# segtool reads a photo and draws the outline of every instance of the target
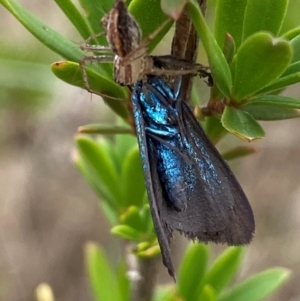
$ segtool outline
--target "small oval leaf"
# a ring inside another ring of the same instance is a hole
[[[149,259],[159,256],[161,252],[160,253],[160,248],[158,244],[156,243],[157,244],[152,245],[154,244],[149,245],[149,247],[147,248],[143,248],[141,251],[138,247],[136,253],[139,257],[147,259],[148,257]]]
[[[275,81],[269,85],[264,88],[260,90],[256,93],[257,95],[262,94],[269,93],[274,91],[275,92],[278,90],[283,89],[290,85],[300,82],[300,72],[298,72],[280,78]]]
[[[272,105],[276,105],[284,107],[295,108],[300,109],[300,100],[298,99],[293,98],[279,95],[261,95],[263,96],[259,96],[255,97],[250,101],[243,106],[246,106],[254,104],[256,105],[259,104]]]
[[[94,243],[90,242],[85,245],[85,260],[89,278],[89,281],[93,295],[97,301],[110,300],[118,300],[118,293],[117,289],[116,280],[113,272],[110,267],[107,259],[102,248],[98,245]]]
[[[297,62],[290,64],[288,68],[286,70],[281,76],[281,78],[282,78],[289,75],[293,74],[300,73],[300,61],[297,61]]]
[[[113,125],[105,124],[90,124],[82,126],[81,125],[78,129],[79,134],[80,133],[97,134],[107,135],[112,134],[114,135],[119,134],[132,134],[132,129],[128,127],[122,126]]]
[[[286,12],[289,0],[252,0],[247,2],[247,8],[245,12],[244,21],[243,40],[255,33],[261,31],[266,31],[271,33],[277,35],[282,25]]]
[[[112,225],[116,224],[117,220],[118,220],[117,215],[117,205],[116,201],[114,197],[108,190],[95,174],[92,169],[90,165],[83,160],[77,153],[73,153],[73,161],[76,166],[91,186],[95,191],[97,195],[103,202],[100,203],[105,215],[109,221]]]
[[[284,38],[288,40],[292,40],[293,39],[299,35],[300,35],[300,27],[296,27],[298,28],[294,28],[282,35],[282,38]]]
[[[238,48],[242,41],[243,28],[244,24],[244,16],[246,7],[249,0],[217,0],[215,19],[215,36],[218,43],[221,48],[225,47],[224,46],[225,36],[228,34],[233,37],[237,48]]]
[[[300,117],[300,110],[287,107],[280,106],[278,105],[274,105],[253,103],[249,103],[249,104],[240,108],[243,112],[247,112],[249,114],[254,118],[257,120],[268,121],[281,120],[295,118]]]
[[[222,290],[230,281],[234,276],[236,272],[239,267],[243,252],[243,247],[230,247],[223,252],[214,262],[213,266],[210,268],[205,277],[205,284],[211,286],[218,295]]]
[[[257,96],[247,103],[243,105],[240,109],[248,113],[257,120],[279,120],[300,117],[300,100],[292,98],[279,95],[263,95],[261,96]]]
[[[239,48],[233,61],[235,67],[234,72],[233,97],[236,100],[241,100],[253,94],[277,79],[287,68],[292,58],[292,52],[289,43],[281,39],[275,39],[266,33],[257,33],[248,38]]]
[[[121,215],[120,218],[120,223],[121,221],[122,225],[126,225],[131,227],[139,231],[142,231],[143,226],[142,224],[142,220],[140,216],[139,209],[135,206],[131,206],[125,210]]]
[[[125,105],[126,100],[128,99],[128,95],[126,90],[118,85],[114,82],[110,80],[89,68],[86,68],[86,72],[90,88],[101,96],[102,96],[108,106],[116,113],[125,120],[129,118],[127,109]],[[86,89],[85,85],[83,81],[81,69],[77,63],[66,61],[56,62],[51,65],[51,69],[54,74],[59,78],[64,81],[72,85]],[[107,95],[108,97],[103,96]]]
[[[198,301],[213,301],[217,300],[217,295],[218,295],[213,288],[209,285],[205,285],[202,291],[200,296],[195,300]]]
[[[119,176],[116,171],[115,167],[109,154],[105,149],[101,147],[98,142],[84,135],[79,135],[81,136],[76,137],[76,142],[79,153],[81,157],[88,166],[90,171],[96,179],[104,184],[106,188],[114,198],[116,203],[122,202],[121,193],[120,189],[118,189],[119,185]]]
[[[223,51],[225,57],[229,65],[232,61],[235,54],[236,48],[236,46],[235,41],[231,35],[227,34],[226,34]]]
[[[293,63],[296,62],[300,61],[300,35],[297,35],[297,36],[293,38],[290,42],[290,44],[293,50],[293,57],[292,61]]]
[[[128,154],[124,159],[122,169],[122,193],[125,206],[129,206],[133,205],[139,207],[143,204],[143,198],[145,191],[145,183],[141,161],[140,154],[138,146],[134,146]]]
[[[179,269],[178,276],[178,292],[180,296],[184,298],[184,300],[196,301],[197,299],[196,295],[198,288],[201,284],[207,268],[208,260],[208,246],[201,244],[194,244],[189,246],[188,250],[186,252]],[[195,268],[195,263],[197,263],[197,268]]]
[[[116,225],[118,226],[114,226],[111,230],[111,233],[121,238],[122,239],[134,242],[139,242],[141,237],[140,232],[133,228],[127,225]]]
[[[232,289],[220,296],[218,300],[221,301],[241,301],[239,300],[248,301],[259,301],[264,299],[274,291],[286,281],[290,275],[290,271],[286,269],[282,268],[275,268],[268,270],[264,271],[249,278],[242,283],[236,286]]]
[[[224,111],[221,120],[223,127],[227,129],[228,131],[246,141],[250,142],[257,139],[260,139],[265,136],[264,129],[263,131],[262,127],[255,121],[256,120],[247,113],[227,106]]]

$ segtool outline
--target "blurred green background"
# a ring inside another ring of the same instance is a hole
[[[48,282],[53,288],[57,300],[91,300],[85,276],[83,258],[83,245],[89,240],[95,240],[105,246],[112,262],[118,255],[117,241],[110,236],[107,223],[98,207],[98,199],[72,163],[74,148],[73,138],[79,126],[90,123],[113,122],[115,118],[99,97],[59,81],[50,71],[50,63],[62,59],[41,44],[0,5],[0,202],[1,209],[0,226],[0,300],[10,301],[33,300],[34,289],[41,282]],[[266,139],[251,144],[260,150],[257,154],[235,161],[231,164],[251,203],[255,214],[257,227],[255,238],[247,251],[246,262],[241,273],[242,277],[272,266],[283,266],[293,270],[292,279],[270,299],[275,301],[290,300],[300,300],[300,247],[300,171],[299,160],[300,150],[299,119],[285,121],[262,123],[266,133]],[[52,27],[78,45],[83,42],[66,18],[53,1],[37,1],[21,0],[22,4]],[[292,27],[299,26],[300,0],[292,0],[283,31]],[[173,249],[178,263],[186,242],[184,238],[177,236]],[[298,83],[285,91],[285,95],[300,99],[300,87]],[[207,19],[212,21],[214,1],[208,1]],[[158,280],[171,281],[163,266]],[[169,44],[169,39],[165,38],[160,49]],[[216,254],[225,247],[214,246]],[[238,139],[230,137],[229,141]]]

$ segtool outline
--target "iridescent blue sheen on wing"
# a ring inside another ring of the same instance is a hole
[[[153,221],[156,229],[164,263],[174,278],[174,270],[170,255],[169,245],[173,230],[178,230],[192,240],[197,239],[204,242],[212,241],[218,243],[226,243],[230,245],[242,245],[251,242],[255,227],[252,210],[242,189],[229,167],[207,137],[186,103],[181,99],[179,90],[173,91],[167,83],[160,77],[149,77],[145,81],[141,81],[136,84],[132,94],[134,114],[141,156]]]

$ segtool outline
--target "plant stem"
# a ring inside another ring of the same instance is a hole
[[[172,43],[172,47],[171,54],[176,57],[183,58],[191,62],[196,62],[198,52],[199,38],[197,33],[192,23],[186,10],[184,11],[179,19],[176,23],[175,32]],[[193,81],[193,76],[189,75],[185,75],[183,78],[181,87],[181,96],[185,101],[189,102],[190,98]],[[198,2],[203,14],[205,14],[206,6],[206,0],[198,0]]]
[[[158,263],[160,262],[160,257],[150,258],[140,258],[136,256],[130,252],[127,253],[128,274],[131,282],[131,301],[151,301],[153,294],[155,286],[157,270]]]

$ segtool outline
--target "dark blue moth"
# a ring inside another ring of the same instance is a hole
[[[135,85],[132,96],[135,123],[150,206],[153,220],[162,254],[163,262],[170,274],[175,280],[175,273],[170,254],[170,241],[174,230],[181,232],[190,239],[205,242],[226,243],[230,245],[244,245],[251,241],[255,228],[253,213],[246,196],[231,170],[214,146],[207,137],[188,106],[180,97],[180,87],[173,90],[163,78],[156,76],[148,76],[144,81],[140,81]]]

